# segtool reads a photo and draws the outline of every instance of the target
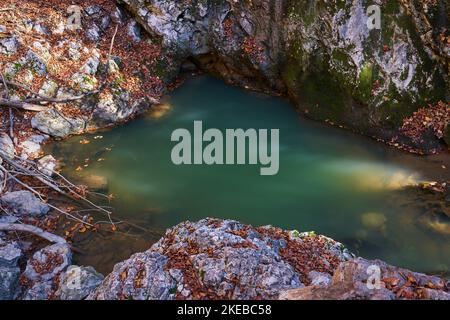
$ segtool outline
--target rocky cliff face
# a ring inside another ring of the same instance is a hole
[[[363,0],[325,1],[259,0],[255,1],[197,0],[184,2],[165,0],[121,0],[149,33],[161,38],[163,45],[182,59],[190,58],[205,70],[237,85],[289,96],[301,111],[313,119],[332,122],[385,140],[394,139],[426,149],[436,148],[440,143],[432,137],[426,139],[426,144],[396,136],[403,120],[419,108],[446,98],[449,89],[446,79],[448,71],[449,51],[445,33],[442,28],[448,25],[448,5],[443,1],[430,2],[424,1],[367,1]],[[375,3],[381,7],[381,28],[370,30],[366,23],[371,15],[367,8]]]

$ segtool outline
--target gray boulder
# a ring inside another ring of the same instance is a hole
[[[48,300],[53,295],[54,291],[51,281],[46,281],[44,282],[38,282],[34,284],[28,289],[27,289],[22,298],[22,300],[39,300],[37,301]]]
[[[20,269],[16,267],[9,268],[0,266],[0,300],[14,300],[17,296],[18,292]]]
[[[315,271],[311,271],[308,275],[308,277],[311,283],[311,285],[324,286],[326,286],[330,284],[332,279],[331,275],[324,273]]]
[[[431,276],[419,273],[389,265],[379,260],[372,261],[360,258],[340,263],[328,285],[313,285],[299,289],[285,291],[280,294],[280,300],[369,300],[420,299],[446,300],[450,300],[449,283],[448,281],[435,276]]]
[[[44,174],[50,177],[54,175],[54,171],[57,165],[57,161],[53,156],[49,155],[46,156],[38,160],[37,163],[38,170],[42,172]]]
[[[8,193],[0,197],[0,203],[7,207],[11,212],[15,214],[20,216],[24,215],[39,216],[47,214],[50,208],[47,204],[41,202],[34,194],[29,191],[22,190],[24,191],[17,191]]]
[[[19,146],[22,148],[22,152],[21,157],[26,158],[33,158],[38,157],[42,150],[42,147],[41,147],[45,140],[47,140],[48,136],[47,137],[42,135],[32,135],[25,140],[21,142]]]
[[[10,159],[13,159],[15,154],[15,150],[13,142],[9,136],[5,133],[0,133],[0,153]],[[1,160],[0,163],[1,165]]]
[[[138,25],[136,21],[132,20],[127,24],[126,29],[127,27],[127,33],[136,44],[142,40],[141,33],[141,29],[140,25]]]
[[[64,117],[55,110],[51,109],[47,111],[42,111],[38,113],[32,118],[31,123],[33,128],[38,130],[53,137],[58,138],[64,138],[70,135],[74,134],[78,134],[83,132],[85,124],[84,120],[77,118],[72,118]]]
[[[29,68],[30,68],[38,74],[44,77],[47,73],[47,67],[45,61],[38,55],[30,49],[27,53],[25,57],[25,62]]]
[[[43,96],[51,98],[55,97],[58,89],[58,86],[56,82],[50,80],[46,80],[39,91],[39,93],[42,97]]]
[[[12,242],[0,247],[0,267],[5,267],[10,268],[17,267],[18,260],[22,257],[22,251],[19,246],[16,242]]]
[[[58,291],[57,289],[56,293],[56,297],[61,300],[83,300],[103,282],[104,276],[97,272],[94,268],[90,267],[81,267],[73,265],[68,267],[68,268],[65,272],[61,274]]]
[[[72,254],[69,245],[65,244],[54,244],[37,251],[27,263],[23,276],[33,283],[39,282],[43,282],[52,280],[67,268],[71,264]]]
[[[107,94],[102,96],[95,108],[93,114],[92,121],[94,126],[107,126],[118,122],[123,120],[127,118],[137,110],[136,106],[129,106],[129,95],[124,92],[120,94]]]

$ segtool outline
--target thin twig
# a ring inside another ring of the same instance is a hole
[[[112,55],[112,52],[115,40],[116,34],[117,36],[118,28],[120,26],[116,25],[115,31],[111,40],[108,56],[108,60],[110,60]]]
[[[19,101],[15,101],[4,99],[0,99],[0,105],[11,108],[16,108],[28,111],[33,111],[38,112],[48,110],[48,107],[46,107],[38,105]]]

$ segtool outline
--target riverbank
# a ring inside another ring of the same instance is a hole
[[[72,256],[69,246],[62,244],[55,244],[38,251],[28,261],[19,281],[20,269],[16,266],[21,254],[16,242],[1,248],[0,273],[0,299],[19,298],[29,300],[59,299],[64,300],[108,300],[235,299],[242,300],[253,299],[312,300],[335,299],[339,300],[354,299],[370,299],[385,300],[404,299],[450,300],[450,281],[434,276],[430,276],[391,266],[379,260],[371,261],[356,257],[341,244],[329,238],[311,233],[301,233],[297,231],[287,231],[269,226],[257,228],[229,220],[207,219],[197,222],[184,222],[168,230],[165,235],[147,251],[135,254],[129,259],[116,265],[111,273],[105,278],[90,267],[71,266]]]
[[[256,228],[230,220],[207,219],[197,222],[184,222],[168,230],[165,236],[147,251],[133,255],[130,259],[116,265],[114,270],[88,298],[103,300],[128,299],[136,300],[159,299],[231,299],[235,300],[274,299],[300,300],[305,299],[441,299],[446,300],[450,299],[450,284],[447,280],[416,273],[403,269],[390,266],[380,261],[369,261],[361,258],[357,258],[340,243],[324,236],[296,231],[287,231],[269,226]]]
[[[3,158],[0,164],[6,165],[6,159],[15,159],[24,164],[30,161],[43,173],[49,176],[59,170],[57,161],[48,154],[45,158],[41,146],[47,141],[64,139],[72,135],[108,128],[130,120],[159,103],[159,99],[175,85],[180,71],[197,72],[199,67],[223,78],[229,82],[252,89],[287,95],[285,90],[272,75],[269,79],[269,84],[278,83],[268,87],[264,73],[273,69],[266,62],[272,58],[260,45],[265,40],[257,34],[244,37],[242,28],[235,27],[237,16],[232,15],[219,26],[221,39],[231,39],[232,55],[211,61],[218,48],[207,52],[195,47],[194,54],[183,46],[190,42],[196,30],[187,30],[188,15],[180,16],[181,29],[186,31],[187,41],[182,39],[183,32],[177,33],[175,49],[169,45],[175,27],[171,25],[160,33],[160,14],[174,18],[186,10],[178,4],[174,12],[166,12],[168,2],[162,1],[155,12],[139,11],[139,3],[128,3],[133,15],[111,1],[81,1],[82,30],[67,29],[67,7],[60,1],[28,1],[26,6],[18,7],[16,1],[3,1],[0,16],[0,69],[3,75],[0,117],[2,121],[0,143]],[[72,257],[70,240],[73,232],[97,232],[97,224],[88,216],[78,213],[76,217],[84,222],[67,226],[60,233],[66,241],[47,247],[48,242],[40,242],[24,233],[6,232],[0,234],[1,265],[0,298],[5,299],[23,298],[34,299],[68,298],[63,288],[78,271],[69,270]],[[429,111],[421,108],[427,104],[418,105],[404,113],[405,118],[395,123],[395,132],[406,132],[405,140],[394,141],[389,133],[387,137],[393,146],[420,153],[432,153],[445,149],[443,140],[448,131],[448,105],[437,102],[442,95],[437,94]],[[2,171],[1,176],[2,211],[0,223],[8,225],[19,223],[38,226],[40,230],[54,232],[60,223],[48,206],[54,202],[54,195],[39,184],[33,185],[41,190],[41,199]],[[84,298],[102,281],[102,276],[90,268],[82,268],[83,290],[70,297]],[[332,117],[317,114],[310,108],[299,107],[302,113],[314,119],[345,127],[355,119],[351,116],[343,123]],[[217,12],[213,10],[209,12],[200,10],[194,16],[208,31],[211,26],[196,16],[203,14],[213,20]],[[437,190],[443,194],[448,193],[445,180],[425,187]],[[248,16],[250,8],[243,8],[247,18],[240,22],[241,26],[261,17],[260,11],[252,17]],[[157,25],[148,24],[142,20],[153,16],[158,21]],[[245,74],[241,74],[233,63],[241,63]],[[387,92],[377,88],[377,100]],[[227,8],[228,12],[241,12],[242,8]],[[230,65],[229,60],[237,57],[237,51],[240,57]],[[413,88],[421,88],[419,78]],[[194,45],[203,42],[205,38],[198,38]],[[297,94],[289,89],[291,100]],[[113,223],[110,231],[115,232],[117,227]],[[65,205],[63,209],[69,209],[72,205]],[[262,70],[263,76],[254,70]],[[19,176],[27,182],[28,177]],[[407,43],[415,48],[419,45]],[[194,1],[193,6],[201,5]],[[187,62],[194,59],[195,64]]]

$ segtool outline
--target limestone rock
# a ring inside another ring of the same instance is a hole
[[[0,54],[8,55],[12,55],[16,53],[17,52],[19,47],[19,43],[16,37],[9,37],[11,38],[6,38],[0,39]]]
[[[16,267],[9,268],[0,266],[0,300],[14,300],[18,293],[19,279],[20,273],[20,269]]]
[[[55,244],[44,248],[34,253],[33,257],[29,259],[25,270],[23,274],[30,282],[35,283],[50,281],[52,280],[62,272],[71,264],[72,254],[70,248],[67,244]]]
[[[33,128],[38,130],[53,137],[58,138],[64,138],[70,135],[82,133],[83,129],[84,131],[85,124],[84,120],[78,118],[74,118],[62,117],[58,112],[53,109],[46,111],[42,111],[38,113],[32,118],[31,123]]]
[[[57,165],[57,161],[56,160],[53,156],[49,155],[46,156],[42,158],[37,161],[38,170],[50,177],[53,176],[54,172],[55,169]]]
[[[0,198],[0,203],[8,209],[13,213],[20,216],[27,215],[35,216],[39,216],[47,214],[50,209],[48,205],[40,201],[34,194],[29,191],[24,190],[22,191],[18,191],[7,193]]]
[[[116,265],[112,273],[106,277],[102,285],[90,295],[88,299],[172,299],[176,297],[183,299],[196,299],[200,297],[212,299],[275,299],[280,291],[304,286],[300,279],[308,276],[299,273],[297,266],[283,255],[284,250],[295,250],[304,246],[307,240],[316,243],[317,247],[309,253],[316,256],[322,250],[324,257],[312,257],[308,263],[319,261],[329,267],[337,261],[346,261],[345,257],[339,249],[342,245],[326,237],[306,235],[299,235],[294,239],[290,239],[288,234],[271,227],[257,228],[243,225],[235,221],[225,220],[205,219],[196,223],[188,222],[182,223],[167,231],[165,236],[147,251],[133,255],[130,259]],[[192,283],[200,283],[200,287],[192,287]]]
[[[24,158],[35,158],[39,156],[42,150],[42,145],[48,138],[48,136],[40,135],[34,134],[36,135],[32,135],[18,145],[22,148],[22,152],[21,157]]]
[[[24,300],[35,300],[39,301],[48,300],[53,294],[54,290],[51,281],[45,281],[43,282],[39,282],[35,283],[28,289],[27,289],[22,298]]]
[[[377,260],[372,261],[358,258],[353,260],[341,263],[337,269],[329,285],[323,286],[319,286],[315,285],[299,289],[285,291],[281,293],[279,298],[282,300],[353,300],[358,299],[383,300],[406,299],[448,299],[450,298],[448,281],[438,277],[425,275],[389,265],[381,261]],[[409,285],[404,276],[409,277]]]
[[[27,53],[25,57],[25,64],[35,72],[44,77],[47,73],[47,67],[45,62],[40,55],[36,54],[35,52],[30,49]]]
[[[333,122],[384,140],[388,140],[398,134],[402,121],[412,113],[430,102],[445,101],[445,89],[448,85],[447,67],[448,55],[436,60],[436,48],[443,47],[437,39],[425,40],[434,37],[429,28],[439,30],[445,26],[445,20],[439,23],[435,16],[446,16],[444,0],[438,0],[431,10],[407,1],[399,1],[389,6],[381,6],[381,28],[372,29],[368,27],[370,2],[361,0],[337,2],[323,0],[307,1],[260,0],[256,7],[252,2],[219,0],[215,1],[195,0],[186,2],[165,0],[121,0],[132,12],[134,17],[147,32],[159,38],[166,49],[176,53],[181,62],[188,58],[193,59],[204,70],[220,77],[230,83],[271,93],[286,94],[311,119]],[[429,152],[429,145],[439,146],[438,138],[430,137],[427,144],[407,143]],[[331,102],[322,93],[325,86],[334,98]]]
[[[132,38],[135,43],[140,42],[142,38],[141,37],[141,32],[140,27],[137,23],[137,22],[133,20],[129,22],[127,26],[127,34]]]
[[[15,154],[14,144],[13,143],[10,137],[5,133],[0,133],[0,152],[4,155],[10,159],[13,159]]]
[[[39,94],[42,96],[50,98],[54,98],[56,95],[58,88],[58,86],[54,81],[48,80],[44,82],[44,83],[39,91]]]
[[[88,298],[88,300],[94,299],[97,300],[110,300],[127,299],[131,298],[135,300],[165,300],[174,296],[171,294],[176,286],[174,279],[164,270],[168,261],[167,257],[155,252],[149,252],[147,253],[139,253],[132,256],[130,260],[120,263],[115,266],[113,271],[104,281]],[[120,274],[126,274],[126,279],[120,279]],[[136,283],[135,279],[139,279],[139,284]]]
[[[61,275],[60,280],[59,287],[56,293],[56,297],[61,300],[83,300],[94,290],[101,284],[104,278],[103,275],[99,274],[94,268],[90,267],[81,267],[73,265],[74,266],[69,266],[67,270]]]

